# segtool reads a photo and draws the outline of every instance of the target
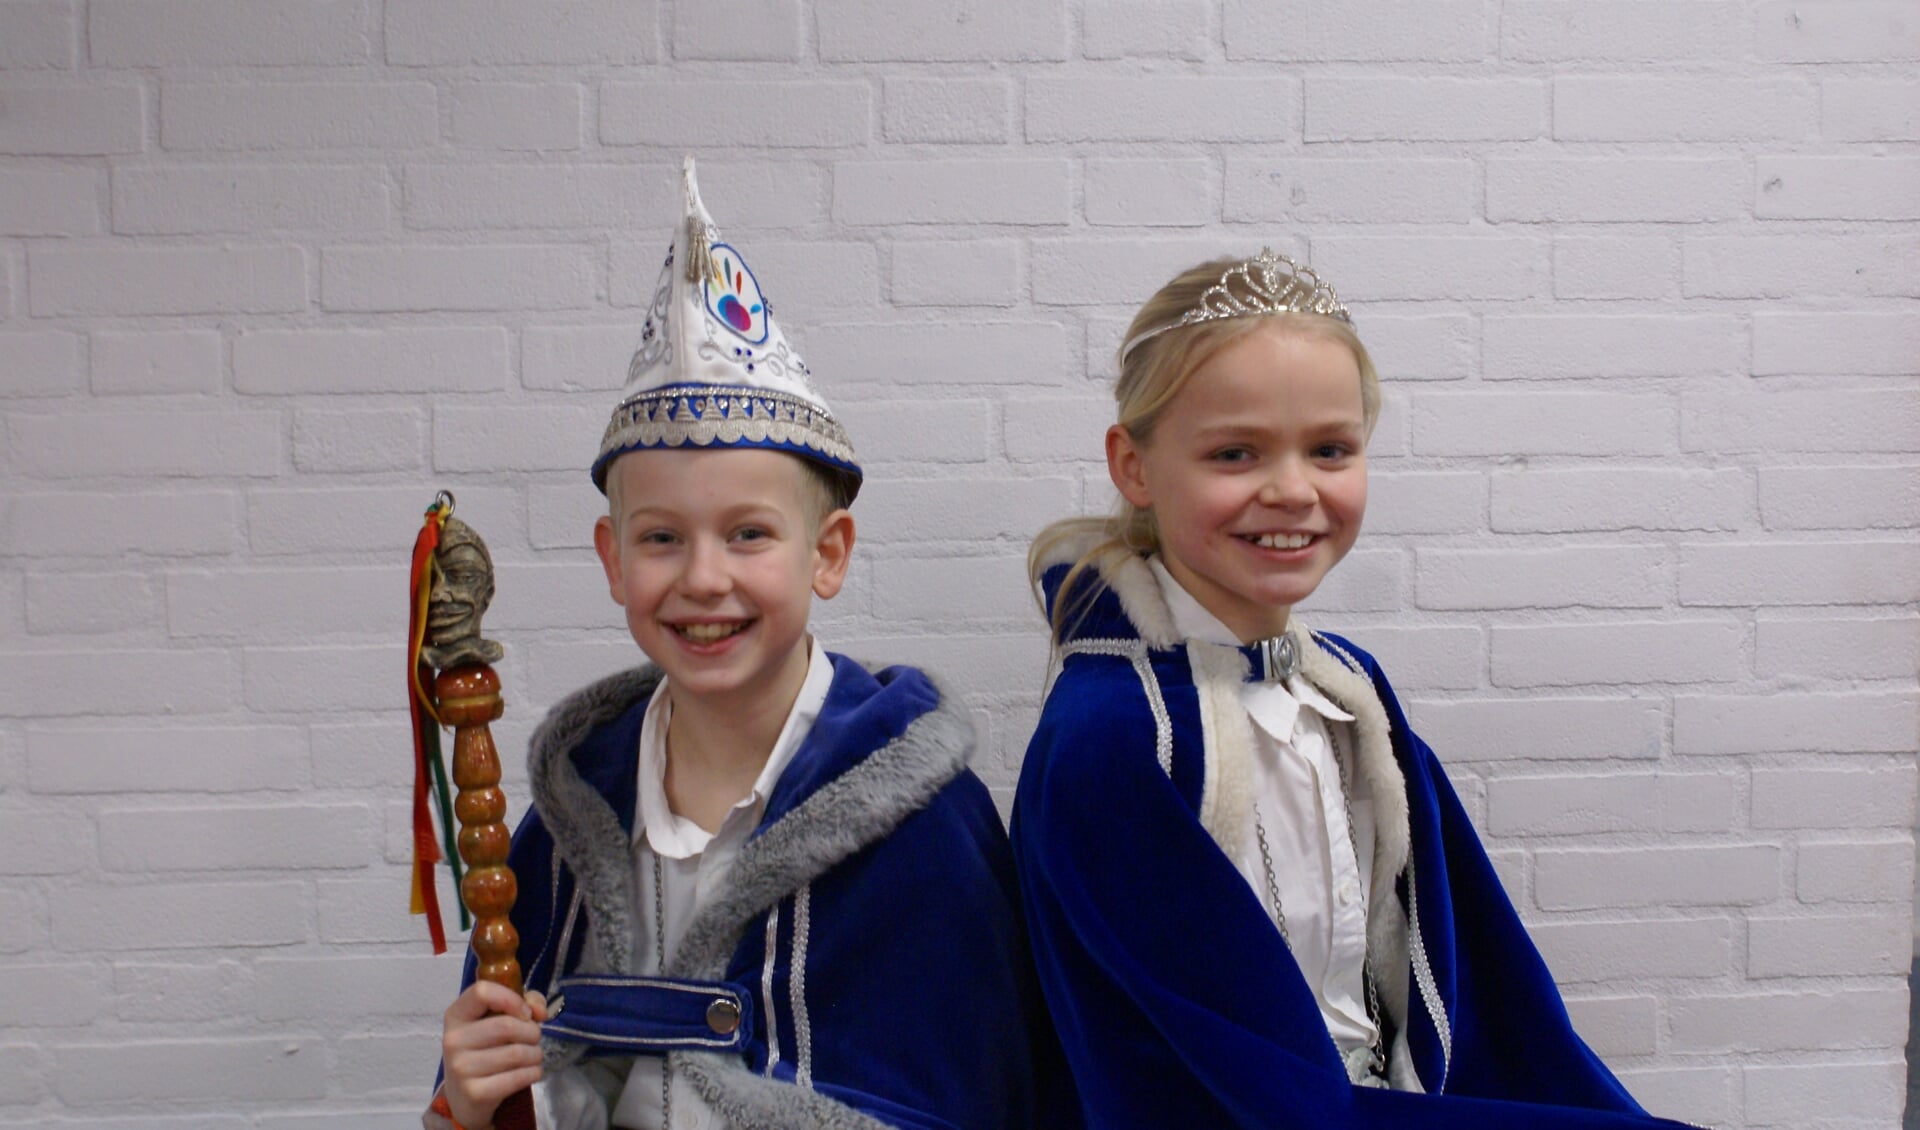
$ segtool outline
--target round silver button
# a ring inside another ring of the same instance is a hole
[[[731,1035],[737,1030],[741,1017],[741,1010],[734,1001],[721,997],[709,1004],[705,1016],[707,1025],[717,1035]]]

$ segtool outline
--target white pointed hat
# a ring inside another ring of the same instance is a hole
[[[739,250],[722,238],[700,199],[691,155],[683,164],[684,219],[676,230],[642,328],[640,346],[630,362],[627,379],[591,471],[595,483],[604,493],[607,470],[618,456],[632,450],[686,446],[780,449],[823,466],[843,479],[850,500],[863,478],[847,434],[809,382],[810,371],[774,321],[771,305]]]

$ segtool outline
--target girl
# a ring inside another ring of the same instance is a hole
[[[1677,1125],[1647,1116],[1573,1031],[1552,979],[1524,932],[1436,757],[1411,731],[1379,665],[1346,639],[1309,630],[1290,614],[1354,545],[1366,503],[1365,445],[1379,410],[1378,377],[1333,290],[1287,259],[1265,250],[1254,260],[1207,262],[1174,278],[1140,309],[1120,354],[1119,421],[1106,433],[1107,466],[1123,501],[1117,518],[1065,520],[1040,534],[1029,556],[1062,660],[1023,767],[1011,830],[1040,973],[1091,1127],[1648,1127]]]

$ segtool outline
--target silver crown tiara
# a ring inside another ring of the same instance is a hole
[[[1322,281],[1311,268],[1298,265],[1291,259],[1264,247],[1259,256],[1237,263],[1223,273],[1219,282],[1204,291],[1197,305],[1172,322],[1137,333],[1123,345],[1120,355],[1121,364],[1136,347],[1148,340],[1173,329],[1209,321],[1246,316],[1291,313],[1312,313],[1332,317],[1351,324],[1352,320],[1346,308],[1339,301],[1334,288]]]

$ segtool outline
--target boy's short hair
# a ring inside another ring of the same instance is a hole
[[[809,518],[816,525],[836,510],[850,509],[858,485],[846,472],[823,465],[813,460],[795,456],[802,464],[806,473],[803,489],[810,511]]]
[[[816,527],[832,512],[849,508],[858,485],[847,473],[821,464],[813,460],[783,451],[801,465],[803,473],[800,485],[801,500],[809,523]],[[616,458],[608,467],[605,479],[605,493],[608,503],[608,512],[617,530],[622,517],[620,501],[621,480],[617,473],[618,463],[629,451]]]

